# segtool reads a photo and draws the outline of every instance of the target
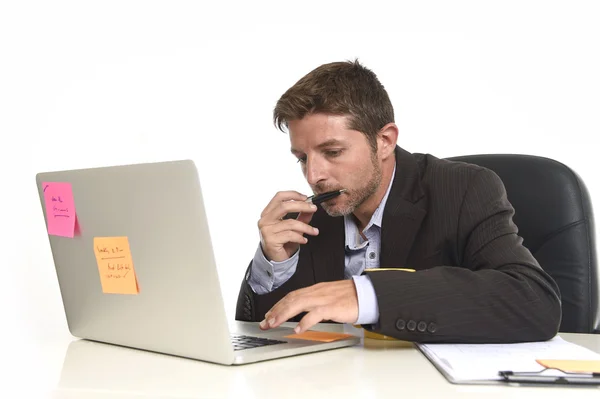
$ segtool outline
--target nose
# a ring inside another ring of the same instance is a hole
[[[326,171],[325,165],[316,158],[307,158],[305,165],[304,174],[307,181],[311,186],[315,186],[326,179]]]

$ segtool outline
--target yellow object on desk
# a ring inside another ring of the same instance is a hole
[[[364,329],[364,338],[383,340],[391,340],[398,341],[398,339],[396,338],[385,335],[372,332]],[[368,269],[365,269],[365,272],[392,271],[391,270],[395,271],[410,272],[415,272],[415,269],[403,268],[372,268]],[[353,326],[357,328],[363,328],[359,325]]]

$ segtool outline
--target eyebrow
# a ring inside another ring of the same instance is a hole
[[[315,148],[320,149],[321,149],[336,145],[344,145],[343,141],[336,139],[330,139],[320,144]],[[292,148],[291,149],[291,153],[295,155],[302,154],[303,152],[299,150]]]

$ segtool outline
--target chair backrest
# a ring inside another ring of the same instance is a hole
[[[494,171],[504,183],[509,200],[515,209],[514,221],[517,226],[524,245],[529,249],[545,271],[555,279],[561,291],[563,316],[560,328],[560,332],[600,333],[600,320],[599,297],[600,277],[597,266],[593,212],[587,188],[582,180],[572,169],[557,161],[542,157],[527,155],[505,154],[488,154],[451,157],[446,159],[479,165]]]

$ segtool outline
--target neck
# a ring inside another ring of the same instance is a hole
[[[396,161],[395,162],[395,157],[390,157],[382,164],[382,177],[381,182],[377,190],[358,207],[354,210],[353,214],[358,227],[361,232],[367,225],[371,219],[375,211],[381,203],[386,193],[391,181]]]

